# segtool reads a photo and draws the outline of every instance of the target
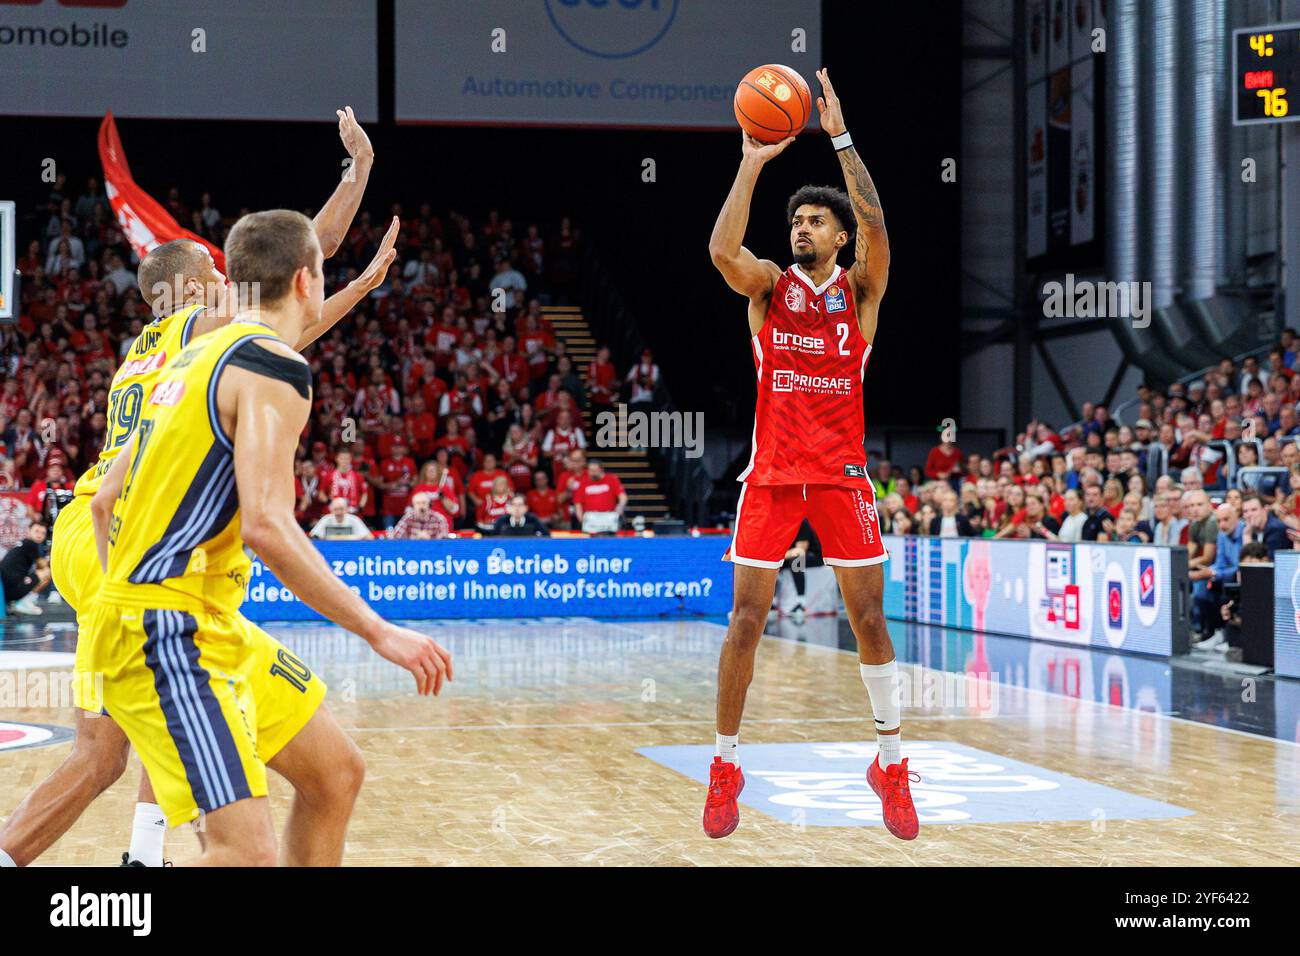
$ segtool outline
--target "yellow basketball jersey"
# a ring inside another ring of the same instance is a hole
[[[143,404],[131,461],[115,507],[109,533],[108,569],[99,597],[108,602],[150,608],[191,609],[197,603],[220,612],[235,613],[243,601],[250,564],[241,537],[232,440],[221,428],[217,410],[217,388],[221,372],[236,351],[253,339],[279,339],[268,325],[237,321],[198,338],[167,364]]]
[[[74,495],[93,495],[122,447],[128,442],[138,423],[145,399],[165,364],[182,350],[189,342],[196,319],[205,307],[201,305],[192,305],[150,323],[136,339],[110,385],[104,445],[96,462],[78,480],[74,489]]]

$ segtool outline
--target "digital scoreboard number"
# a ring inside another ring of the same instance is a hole
[[[1278,24],[1233,31],[1233,68],[1234,99],[1233,120],[1235,125],[1300,121],[1300,44],[1300,24]]]

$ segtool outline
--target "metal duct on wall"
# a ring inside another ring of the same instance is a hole
[[[1149,274],[1140,274],[1139,237],[1140,192],[1139,188],[1140,138],[1138,106],[1138,72],[1140,36],[1139,1],[1135,0],[1114,0],[1108,23],[1109,54],[1105,55],[1108,141],[1107,176],[1106,274],[1110,281],[1127,283],[1149,278]],[[1130,317],[1111,317],[1109,324],[1126,357],[1145,372],[1151,380],[1174,381],[1186,370],[1174,360],[1151,328],[1137,329]]]
[[[1218,0],[1193,0],[1186,13],[1181,74],[1186,79],[1185,94],[1179,107],[1182,118],[1179,155],[1186,161],[1181,201],[1184,229],[1184,251],[1181,257],[1183,298],[1185,302],[1206,299],[1215,294],[1218,271],[1218,241],[1223,205],[1220,151],[1219,102],[1215,92],[1216,70],[1221,69],[1224,41]]]
[[[1105,57],[1109,149],[1107,176],[1106,272],[1111,281],[1127,282],[1138,280],[1138,170],[1139,150],[1137,69],[1139,41],[1138,28],[1138,0],[1116,0],[1110,20],[1111,53]]]
[[[1178,75],[1177,50],[1179,16],[1176,0],[1150,0],[1143,5],[1142,30],[1145,48],[1151,52],[1142,74],[1144,80],[1143,169],[1143,190],[1147,199],[1146,214],[1142,223],[1143,270],[1152,285],[1152,303],[1156,309],[1168,307],[1173,301],[1176,284],[1176,257],[1179,250],[1176,179],[1178,158],[1176,113],[1178,96],[1175,79]]]

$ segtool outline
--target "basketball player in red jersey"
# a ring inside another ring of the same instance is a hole
[[[719,662],[716,749],[703,818],[705,832],[714,839],[729,835],[739,823],[737,799],[744,785],[736,747],[744,703],[780,567],[803,519],[808,518],[822,543],[824,562],[833,567],[858,646],[861,672],[874,715],[879,752],[867,772],[867,782],[882,800],[884,823],[896,837],[911,840],[918,834],[918,821],[910,793],[907,761],[900,756],[898,669],[882,609],[884,548],[865,456],[862,382],[888,277],[889,244],[877,191],[845,128],[840,105],[825,69],[817,73],[824,95],[817,100],[822,127],[831,137],[849,190],[804,186],[790,199],[787,210],[794,264],[784,272],[771,260],[761,260],[742,245],[754,186],[762,166],[789,146],[794,137],[767,146],[744,133],[740,169],[709,240],[711,258],[732,289],[749,299],[748,316],[758,389],[752,458],[743,474],[734,538],[727,554],[735,564],[733,612]],[[853,244],[854,262],[846,271],[836,263],[840,248]]]

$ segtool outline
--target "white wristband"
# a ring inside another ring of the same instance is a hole
[[[852,144],[850,133],[846,130],[845,132],[831,137],[831,141],[834,148],[837,152],[850,147]]]

